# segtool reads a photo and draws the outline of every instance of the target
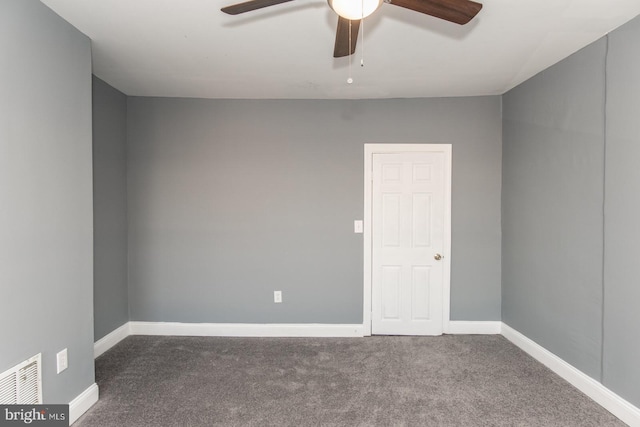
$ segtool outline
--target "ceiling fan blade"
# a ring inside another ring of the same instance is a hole
[[[360,20],[349,20],[340,16],[339,17],[337,27],[334,51],[334,58],[348,56],[354,53],[356,45],[360,24]]]
[[[221,9],[222,12],[232,15],[235,15],[271,6],[287,2],[293,0],[253,0],[233,5],[227,6]]]
[[[462,25],[467,23],[476,16],[478,12],[482,9],[482,4],[469,0],[389,0],[389,3],[398,6],[429,15],[448,21]]]

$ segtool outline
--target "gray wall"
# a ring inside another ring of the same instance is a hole
[[[640,407],[640,341],[637,336],[640,325],[640,269],[640,121],[637,116],[640,109],[640,51],[637,46],[640,39],[640,19],[636,19],[610,35],[607,71],[607,119],[606,164],[605,247],[604,351],[603,382],[611,389]]]
[[[545,71],[504,95],[503,129],[503,321],[532,339],[636,405],[640,405],[640,344],[636,338],[640,317],[637,307],[640,298],[638,260],[640,256],[640,171],[640,126],[636,117],[640,107],[640,54],[636,48],[640,39],[640,21],[636,19],[625,26]]]
[[[604,146],[603,142],[604,68],[605,42],[599,41],[543,72],[504,95],[503,126],[504,131],[503,170],[503,321],[594,378],[599,378],[601,358],[603,224],[602,219]]]
[[[96,341],[129,321],[127,270],[126,170],[126,96],[98,78],[93,76],[93,159],[94,221],[94,337]]]
[[[40,352],[43,358],[43,397],[46,403],[68,403],[94,383],[92,289],[93,270],[91,144],[91,41],[37,0],[2,0],[0,6],[0,173],[0,321],[3,326],[0,344],[0,372]],[[56,352],[68,347],[69,369],[56,375]]]
[[[499,96],[474,98],[356,101],[250,100],[216,100],[128,98],[128,188],[130,319],[148,321],[279,323],[362,323],[362,235],[353,234],[353,220],[363,218],[363,143],[453,143],[452,296],[452,320],[500,320],[500,223],[501,121]],[[284,304],[273,304],[273,290],[283,290]]]

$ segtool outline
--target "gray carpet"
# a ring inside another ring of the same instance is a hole
[[[500,336],[383,337],[355,338],[212,338],[131,336],[96,360],[96,379],[100,389],[100,401],[75,423],[74,427],[155,426],[509,426],[625,426],[619,420],[553,373]]]

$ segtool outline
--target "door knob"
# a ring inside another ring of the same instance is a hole
[[[434,259],[439,261],[440,260],[442,259],[442,255],[438,253],[438,255],[437,253],[434,257]]]

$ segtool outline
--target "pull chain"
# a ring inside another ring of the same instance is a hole
[[[348,85],[353,83],[352,72],[352,62],[351,58],[352,40],[352,22],[353,21],[349,20],[349,50],[348,54],[349,60],[349,76],[347,80]]]
[[[364,16],[362,16],[361,23],[362,30],[361,31],[361,50],[362,54],[360,63],[361,67],[364,67]],[[362,0],[361,9],[363,15],[364,13],[364,0]]]

